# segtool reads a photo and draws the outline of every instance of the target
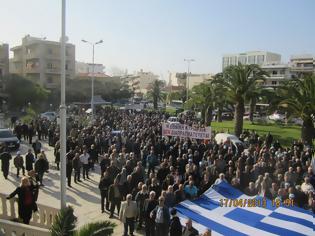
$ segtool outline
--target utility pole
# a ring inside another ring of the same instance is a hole
[[[65,20],[66,14],[66,0],[62,0],[62,14],[61,47],[61,93],[60,116],[60,157],[61,162],[60,175],[60,184],[61,188],[60,193],[60,197],[61,209],[66,207],[66,111],[65,94],[66,64],[66,40],[65,25],[66,18]]]
[[[187,72],[186,83],[186,87],[187,91],[186,92],[186,102],[188,101],[189,97],[189,82],[190,70],[190,66],[191,62],[193,62],[196,60],[192,59],[184,59],[185,62],[187,62],[187,68],[188,66]]]

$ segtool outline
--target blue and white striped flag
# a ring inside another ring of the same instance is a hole
[[[288,206],[283,204],[277,207],[275,202],[268,199],[263,199],[259,197],[251,197],[244,194],[240,191],[234,188],[226,182],[221,182],[220,184],[214,185],[210,188],[202,195],[197,199],[192,201],[186,200],[176,206],[177,212],[183,226],[187,218],[191,218],[193,222],[193,226],[201,233],[205,232],[208,228],[212,231],[212,235],[229,235],[233,236],[240,235],[252,235],[256,236],[267,235],[311,235],[315,236],[314,225],[314,214],[301,208],[288,204]],[[258,206],[254,207],[248,207],[248,199],[251,202],[256,201]],[[243,204],[240,206],[233,206],[234,202]],[[232,201],[236,199],[239,201]]]

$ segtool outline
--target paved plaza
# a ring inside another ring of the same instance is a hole
[[[82,180],[82,183],[76,184],[72,181],[72,188],[67,187],[67,204],[74,206],[75,213],[78,218],[78,226],[80,226],[91,221],[104,220],[109,220],[118,224],[114,231],[114,235],[123,235],[123,225],[119,220],[115,219],[117,216],[113,219],[108,219],[109,213],[101,213],[100,198],[100,193],[98,188],[98,184],[100,179],[100,169],[98,165],[94,171],[90,171],[90,180]],[[57,170],[54,162],[53,147],[49,147],[46,142],[42,142],[44,150],[50,163],[49,173],[45,173],[43,182],[44,186],[40,188],[38,203],[56,208],[60,208],[60,172]],[[0,192],[6,194],[10,193],[19,185],[20,181],[16,176],[16,169],[13,164],[13,160],[11,160],[10,167],[10,173],[7,181],[5,180],[1,172],[0,181]],[[21,154],[24,156],[30,146],[24,142],[23,143],[20,148]],[[135,231],[134,235],[144,235],[144,232]],[[12,152],[12,157],[15,157],[16,152]]]

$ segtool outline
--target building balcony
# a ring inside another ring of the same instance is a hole
[[[46,73],[53,74],[60,74],[61,73],[61,69],[59,68],[46,68]]]
[[[35,53],[28,53],[30,54],[26,54],[25,57],[27,59],[37,59],[41,57],[37,54]]]
[[[25,69],[25,73],[40,73],[40,69],[37,67],[33,67],[35,68],[27,68]]]
[[[299,66],[292,66],[291,69],[291,71],[300,72],[311,72],[315,71],[315,66],[311,67]]]

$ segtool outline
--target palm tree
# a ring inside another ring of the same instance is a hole
[[[156,80],[152,83],[152,87],[148,93],[148,96],[152,98],[153,100],[154,109],[157,110],[158,108],[158,102],[162,100],[163,100],[163,95],[161,89],[162,85],[164,85],[164,82],[161,80]]]
[[[192,92],[188,101],[187,101],[185,106],[188,108],[197,108],[201,110],[201,114],[203,122],[206,126],[211,125],[212,118],[212,114],[214,106],[215,89],[214,85],[210,82],[205,82],[195,86],[192,88]]]
[[[295,79],[289,82],[286,86],[280,87],[280,92],[283,97],[279,104],[282,107],[288,111],[288,115],[298,117],[302,119],[303,121],[301,132],[301,139],[310,145],[312,145],[312,141],[315,137],[314,121],[315,119],[315,75],[299,79]]]
[[[259,66],[254,64],[248,65],[239,64],[237,65],[233,65],[226,68],[223,72],[223,74],[216,76],[221,79],[216,80],[216,83],[220,83],[224,87],[225,87],[227,91],[226,95],[228,96],[229,100],[235,104],[235,109],[234,120],[235,118],[234,129],[235,135],[238,136],[242,133],[243,127],[243,118],[245,111],[245,98],[246,96],[256,83],[264,81],[264,77],[268,74],[262,70]]]
[[[50,230],[52,236],[108,236],[113,234],[113,230],[116,225],[109,221],[99,221],[86,224],[77,230],[75,230],[77,219],[74,215],[74,211],[72,207],[68,205],[68,207],[61,209],[59,213],[56,216]]]

